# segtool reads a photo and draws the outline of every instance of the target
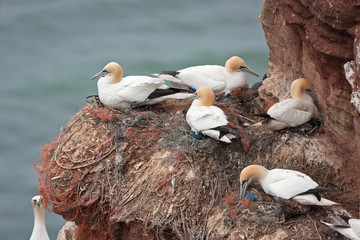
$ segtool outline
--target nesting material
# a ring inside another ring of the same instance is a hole
[[[245,202],[238,202],[236,197],[239,193],[239,176],[241,169],[250,164],[260,164],[270,168],[278,167],[289,168],[305,172],[321,185],[336,188],[335,183],[341,183],[333,168],[327,165],[325,158],[330,154],[321,144],[322,133],[314,129],[310,124],[291,131],[272,132],[241,127],[241,123],[259,120],[250,115],[261,110],[252,92],[247,89],[236,93],[233,97],[219,98],[215,105],[221,106],[227,116],[231,126],[239,132],[241,139],[230,144],[222,143],[210,138],[197,139],[193,137],[185,119],[186,112],[190,106],[191,101],[180,101],[170,100],[157,105],[119,111],[107,108],[94,100],[77,113],[62,130],[56,139],[44,147],[40,157],[35,163],[35,167],[39,173],[39,192],[47,202],[50,210],[61,215],[65,220],[75,222],[77,239],[241,239],[245,231],[248,239],[269,234],[275,234],[278,228],[276,203],[259,189]],[[303,236],[330,236],[325,229],[318,229],[313,219],[327,217],[326,209],[311,209],[304,215],[295,215],[304,228],[296,228],[291,225],[285,225],[284,233],[299,239]]]

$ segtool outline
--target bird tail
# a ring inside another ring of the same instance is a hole
[[[170,80],[169,81],[181,83],[181,81],[176,77],[177,76],[175,75],[179,73],[175,71],[162,71],[164,72],[160,74],[158,73],[154,73],[150,75],[166,80]]]
[[[320,221],[320,222],[329,227],[332,228],[334,227],[334,224],[332,224],[322,221]]]
[[[255,123],[249,126],[254,127],[258,128],[263,127],[263,122],[258,122],[256,123]]]
[[[325,198],[321,198],[320,203],[319,201],[318,205],[322,206],[326,206],[341,205],[338,203]]]
[[[251,125],[253,127],[265,127],[265,125],[271,121],[273,119],[269,114],[265,113],[261,113],[257,114],[252,114],[252,116],[256,116],[264,118],[263,121],[259,122],[256,123]]]
[[[320,201],[314,194],[306,194],[304,195],[298,195],[292,198],[294,200],[303,205],[312,205],[327,206],[338,205],[340,204],[335,202],[322,197],[321,197]]]
[[[181,83],[178,79],[176,82],[168,80],[164,80],[164,84],[171,89],[175,89],[185,92],[193,93],[197,90],[195,90],[182,82]]]
[[[341,214],[337,215],[346,222],[349,223],[349,221],[351,218],[347,216],[343,215],[339,215]]]
[[[236,136],[235,136],[231,133],[222,134],[222,132],[218,130],[210,129],[208,130],[201,131],[201,133],[215,139],[222,141],[222,142],[231,143],[231,139],[236,138]]]

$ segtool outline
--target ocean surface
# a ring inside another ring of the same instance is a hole
[[[85,97],[97,93],[96,82],[89,79],[109,61],[117,61],[123,66],[124,75],[147,74],[168,70],[175,70],[195,65],[210,64],[223,65],[230,56],[237,55],[243,57],[249,66],[261,76],[266,72],[268,51],[262,28],[258,17],[261,11],[263,0],[244,1],[234,0],[123,0],[119,1],[111,0],[0,0],[0,7],[0,239],[29,239],[33,226],[33,212],[30,200],[37,192],[37,173],[33,166],[34,161],[38,158],[41,148],[57,136],[61,127],[65,125],[71,117],[85,105]],[[51,239],[56,239],[57,233],[65,222],[59,215],[47,211],[46,216],[47,228]],[[261,79],[247,74],[249,86]]]

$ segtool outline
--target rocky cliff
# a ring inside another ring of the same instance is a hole
[[[261,89],[262,96],[270,95],[281,99],[288,96],[288,89],[291,81],[299,77],[304,77],[312,83],[319,101],[319,110],[325,126],[326,132],[336,140],[336,145],[340,145],[339,150],[346,149],[353,151],[360,151],[360,124],[359,120],[360,108],[359,102],[360,98],[360,43],[359,39],[360,33],[360,2],[356,1],[347,2],[338,0],[304,0],[300,1],[290,0],[277,1],[267,0],[264,4],[260,19],[262,23],[269,48],[268,78]],[[347,139],[352,139],[351,143]]]

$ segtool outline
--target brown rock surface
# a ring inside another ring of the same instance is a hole
[[[288,91],[291,81],[299,77],[304,77],[312,83],[316,95],[319,101],[319,117],[323,122],[327,137],[323,144],[333,150],[337,153],[327,161],[342,168],[340,174],[348,181],[343,187],[354,192],[354,201],[348,203],[348,207],[358,216],[359,211],[360,175],[360,64],[360,1],[324,0],[266,0],[260,17],[270,51],[267,78],[260,89],[260,96],[267,101],[273,98],[280,100],[289,97]],[[343,67],[347,63],[346,74]]]

